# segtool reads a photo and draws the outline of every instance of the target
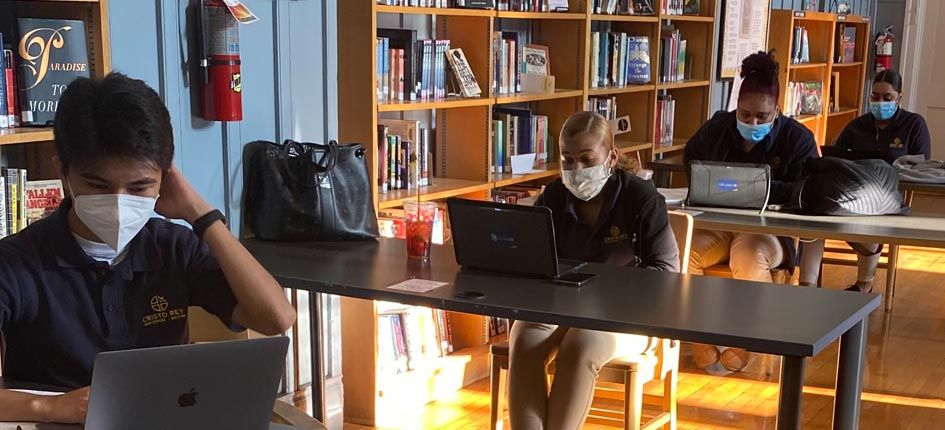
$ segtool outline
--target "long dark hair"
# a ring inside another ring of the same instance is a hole
[[[739,97],[749,94],[764,94],[772,97],[777,102],[780,94],[779,71],[779,64],[772,53],[760,51],[746,57],[742,63],[740,75],[743,79],[739,92]]]

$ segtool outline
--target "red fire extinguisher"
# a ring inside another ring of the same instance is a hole
[[[892,68],[893,43],[894,35],[892,34],[893,26],[888,26],[878,33],[875,43],[875,72],[878,73]]]
[[[210,121],[242,121],[242,87],[238,21],[232,14],[222,0],[199,0],[200,26],[200,63],[202,79],[202,94],[201,113],[203,118]]]

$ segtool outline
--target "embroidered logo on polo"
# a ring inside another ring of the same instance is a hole
[[[168,303],[164,297],[160,296],[154,296],[151,300],[151,305],[152,309],[156,312],[162,312],[168,309]]]
[[[169,309],[171,304],[162,296],[153,296],[149,302],[151,309],[154,313],[146,315],[142,318],[142,322],[145,327],[149,327],[155,325],[186,318],[186,308],[182,307]]]
[[[607,235],[604,239],[605,244],[612,244],[627,240],[629,237],[627,233],[622,232],[619,226],[611,226],[608,237]]]

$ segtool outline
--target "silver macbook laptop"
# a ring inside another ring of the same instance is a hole
[[[170,430],[200,429],[261,430],[269,429],[274,404],[284,368],[289,339],[284,336],[261,339],[163,347],[101,353],[95,359],[86,428],[100,430]],[[291,428],[279,426],[272,428]]]

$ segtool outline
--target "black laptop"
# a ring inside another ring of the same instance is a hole
[[[582,262],[558,258],[551,210],[545,207],[525,206],[451,198],[447,202],[449,218],[457,263],[465,269],[475,269],[555,279],[572,272],[586,264]]]
[[[862,149],[844,148],[832,145],[828,146],[821,146],[821,152],[824,157],[830,156],[853,161],[875,159],[884,160],[885,158],[883,152],[877,149]]]

